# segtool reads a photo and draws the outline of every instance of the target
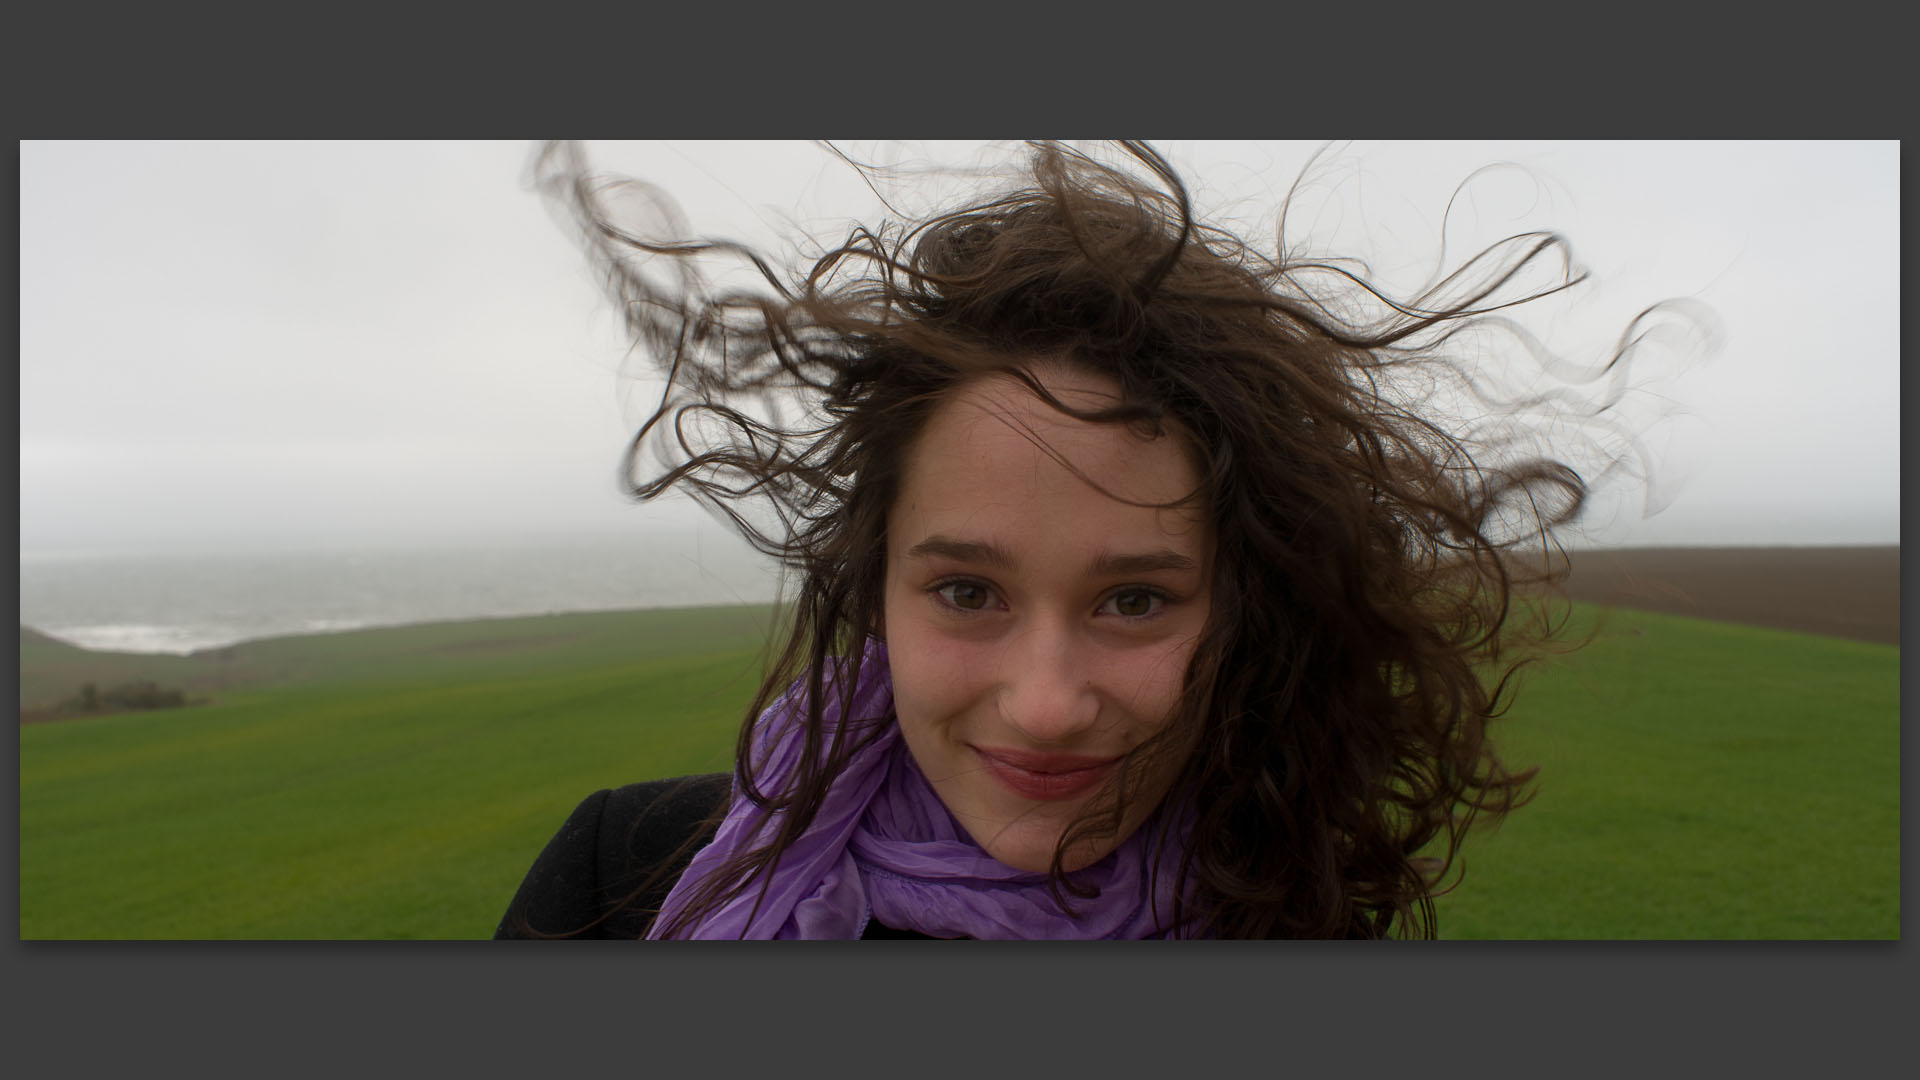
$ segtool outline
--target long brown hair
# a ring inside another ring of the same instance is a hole
[[[1494,416],[1516,405],[1451,351],[1462,329],[1507,326],[1498,310],[1578,283],[1560,237],[1532,232],[1497,244],[1418,298],[1396,302],[1339,263],[1262,254],[1232,233],[1197,220],[1177,172],[1150,146],[1124,142],[1121,162],[1054,144],[1035,144],[1017,184],[954,211],[857,230],[790,281],[747,248],[688,238],[666,193],[625,180],[658,211],[655,227],[623,226],[614,205],[619,186],[590,176],[577,146],[553,143],[535,161],[537,183],[572,215],[640,347],[667,377],[666,392],[628,452],[626,483],[639,500],[684,489],[791,572],[791,620],[737,739],[736,786],[780,823],[769,842],[743,850],[698,885],[664,936],[683,935],[702,913],[760,883],[812,820],[841,765],[877,733],[843,728],[821,714],[829,680],[848,680],[853,664],[835,664],[881,623],[887,520],[906,452],[932,410],[961,382],[1054,357],[1114,379],[1124,404],[1084,418],[1173,427],[1190,443],[1217,546],[1213,607],[1165,740],[1189,747],[1171,796],[1187,809],[1179,893],[1208,935],[1252,938],[1434,936],[1434,907],[1471,823],[1497,819],[1526,800],[1532,772],[1505,766],[1488,740],[1488,724],[1510,706],[1516,671],[1561,628],[1548,606],[1516,590],[1554,581],[1553,530],[1580,515],[1591,476],[1511,430],[1488,432],[1450,422],[1434,387],[1450,386]],[[751,764],[755,717],[797,679],[809,691],[802,767],[774,790]],[[769,289],[718,293],[703,284],[693,257],[716,253],[749,259]],[[1119,825],[1118,801],[1090,811],[1062,837],[1058,851]],[[1554,280],[1513,295],[1523,271],[1558,262]],[[1611,371],[1657,312],[1649,309],[1601,369]],[[1055,896],[1076,890],[1055,854]],[[1603,398],[1578,412],[1598,418],[1612,402]]]

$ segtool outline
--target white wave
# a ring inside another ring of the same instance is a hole
[[[569,612],[768,602],[778,591],[778,570],[742,545],[736,551],[709,542],[693,556],[666,547],[631,544],[516,549],[355,551],[184,556],[21,558],[20,622],[86,649],[183,655],[260,639],[445,621]]]
[[[41,627],[40,632],[48,636],[85,649],[109,652],[184,655],[203,650],[228,646],[247,639],[252,635],[230,628],[194,626],[129,624]]]
[[[308,618],[301,621],[297,629],[287,632],[292,633],[323,633],[356,630],[394,624],[390,622],[372,618]]]

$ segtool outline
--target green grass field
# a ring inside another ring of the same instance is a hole
[[[1493,831],[1469,841],[1464,885],[1438,904],[1444,936],[1458,938],[1803,939],[1897,939],[1899,935],[1899,651],[1897,647],[1630,611],[1614,611],[1595,645],[1532,673],[1511,718],[1498,729],[1507,759],[1540,766],[1536,799]],[[1592,612],[1582,609],[1579,627],[1591,626]]]
[[[188,658],[97,655],[25,634],[21,650],[23,702],[50,701],[86,682],[152,678],[215,700],[193,708],[32,724],[21,728],[21,936],[25,938],[354,939],[487,937],[532,859],[579,799],[601,786],[727,768],[734,730],[755,686],[770,609],[718,608],[483,621],[272,640]],[[1535,670],[1500,734],[1509,759],[1541,765],[1537,801],[1467,846],[1465,883],[1439,903],[1441,935],[1453,938],[1898,938],[1898,648],[1622,611],[1589,649]]]

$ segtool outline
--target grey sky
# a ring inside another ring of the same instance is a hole
[[[618,369],[626,346],[581,254],[524,184],[527,144],[25,144],[21,172],[21,543],[24,551],[506,539],[695,529],[690,508],[633,509],[614,490],[614,466],[646,386],[624,411]],[[1389,283],[1416,285],[1438,251],[1440,216],[1456,186],[1479,167],[1504,160],[1527,167],[1481,175],[1446,235],[1450,263],[1521,227],[1563,231],[1595,279],[1575,303],[1545,312],[1551,344],[1574,356],[1602,351],[1642,306],[1672,296],[1695,296],[1717,309],[1726,333],[1720,353],[1650,387],[1689,411],[1656,431],[1667,510],[1643,521],[1635,505],[1603,504],[1590,539],[1610,544],[1898,542],[1898,144],[1359,144],[1343,145],[1294,209],[1288,237],[1337,254],[1366,254]],[[878,204],[844,166],[809,144],[595,144],[596,166],[658,182],[681,202],[694,228],[780,249],[780,229],[797,220],[832,240],[844,221],[872,218]],[[1213,144],[1159,143],[1195,183],[1200,208],[1260,222],[1319,143]],[[891,149],[848,143],[856,152],[965,161],[969,146]]]

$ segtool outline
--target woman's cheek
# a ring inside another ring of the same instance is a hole
[[[1183,640],[1172,643],[1157,643],[1150,647],[1119,651],[1111,660],[1108,685],[1118,691],[1117,696],[1137,718],[1156,725],[1169,718],[1179,699],[1192,653],[1192,641]]]
[[[930,635],[919,642],[912,664],[916,694],[926,706],[945,715],[961,711],[983,691],[980,673],[991,669],[990,660],[979,655],[983,650],[976,644],[940,635]]]
[[[965,691],[965,672],[972,667],[965,645],[953,641],[916,620],[895,625],[888,641],[896,701],[903,719],[908,722],[933,723],[952,710]]]

